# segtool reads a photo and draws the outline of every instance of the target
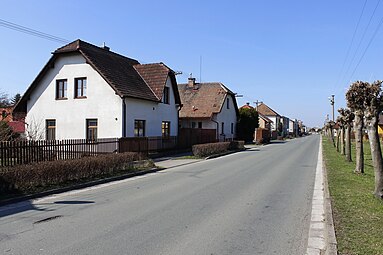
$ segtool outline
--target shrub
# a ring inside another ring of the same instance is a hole
[[[201,157],[211,156],[212,155],[222,153],[228,151],[230,146],[230,142],[220,142],[216,143],[210,143],[193,145],[192,150],[194,156]]]
[[[245,149],[245,141],[231,141],[230,143],[229,150],[241,150]]]
[[[45,187],[53,186],[63,184],[70,182],[78,182],[115,175],[119,173],[128,172],[136,168],[133,162],[142,159],[138,153],[128,152],[128,153],[100,155],[93,157],[85,157],[80,159],[56,161],[50,161],[26,165],[22,165],[0,169],[0,192],[8,193],[17,191],[22,193],[29,192],[41,189]]]

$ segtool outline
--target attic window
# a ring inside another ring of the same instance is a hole
[[[230,109],[230,102],[229,98],[227,98],[226,103],[227,109]]]
[[[67,80],[65,79],[61,79],[63,80],[56,80],[56,99],[67,99]]]
[[[75,98],[86,98],[87,80],[86,78],[75,78]]]
[[[168,104],[170,103],[169,96],[169,87],[164,87],[163,96],[163,102],[164,104]]]

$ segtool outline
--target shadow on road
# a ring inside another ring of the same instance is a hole
[[[72,205],[87,204],[92,204],[96,202],[92,201],[55,201],[54,204],[63,204]]]
[[[54,211],[50,209],[43,209],[35,207],[31,202],[32,201],[27,200],[27,201],[20,202],[13,204],[5,205],[0,207],[0,218],[15,214],[21,213],[27,211],[33,210],[34,211]]]

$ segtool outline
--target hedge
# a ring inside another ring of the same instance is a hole
[[[85,157],[80,159],[55,161],[50,161],[26,165],[22,165],[6,168],[0,168],[0,192],[3,193],[30,193],[38,190],[42,190],[46,187],[62,185],[66,183],[81,182],[94,179],[116,175],[121,173],[134,171],[136,168],[133,161],[142,160],[142,158],[138,153],[128,152],[129,153],[99,155],[94,157]],[[150,162],[152,168],[154,164]]]
[[[213,155],[227,152],[231,150],[242,150],[245,148],[244,145],[244,141],[234,141],[230,142],[220,142],[214,143],[198,144],[193,146],[192,149],[193,155],[199,157],[205,157]]]

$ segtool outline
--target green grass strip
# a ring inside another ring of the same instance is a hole
[[[330,140],[325,137],[323,139],[323,155],[328,174],[328,180],[333,209],[335,229],[338,245],[338,250],[339,254],[356,254],[360,255],[364,254],[368,255],[379,254],[383,254],[383,202],[373,197],[374,183],[374,174],[372,164],[369,143],[364,143],[365,163],[365,174],[359,175],[354,173],[355,165],[355,146],[352,150],[353,156],[353,162],[350,163],[345,161],[345,157],[336,151]]]

